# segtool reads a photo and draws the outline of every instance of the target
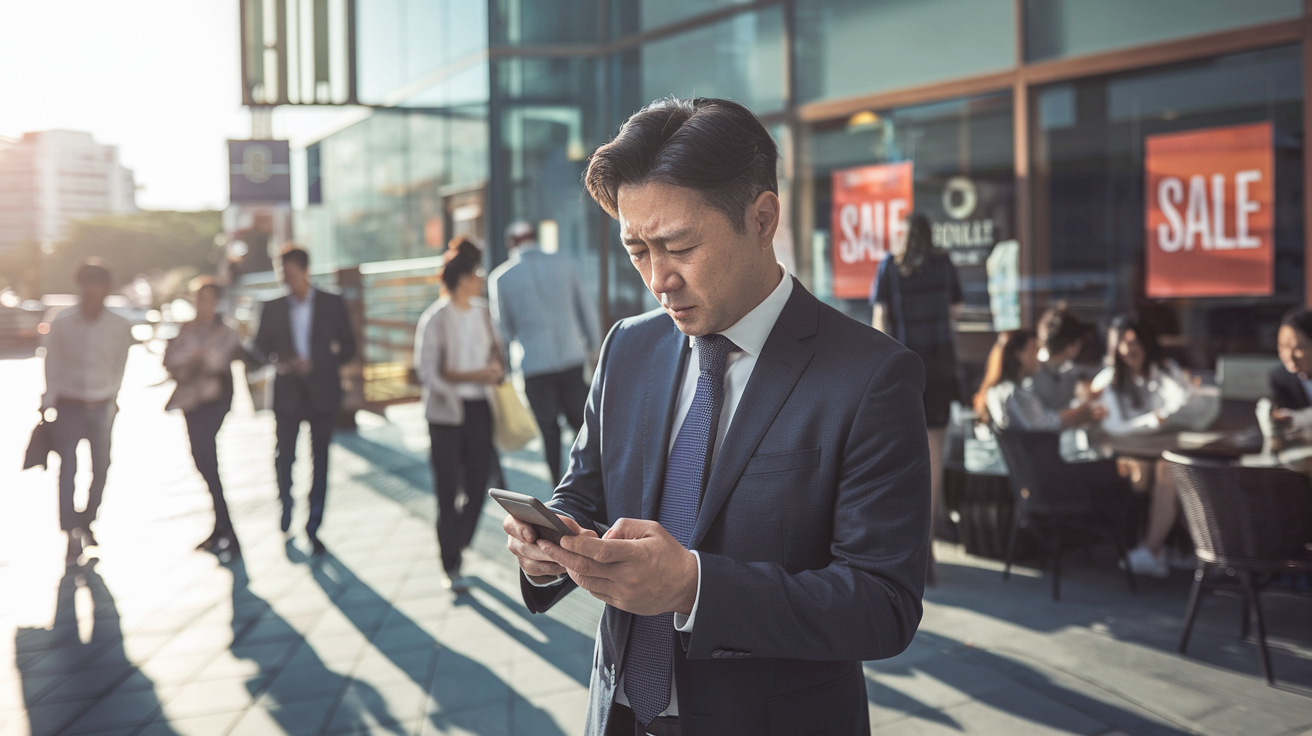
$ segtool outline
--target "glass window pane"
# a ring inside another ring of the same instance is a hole
[[[621,55],[619,75],[632,81],[641,92],[641,104],[669,95],[731,98],[744,103],[758,113],[767,113],[781,109],[784,103],[784,53],[782,8],[776,7],[757,12],[740,14],[719,23],[645,45],[638,51]],[[628,109],[621,120],[634,110]]]
[[[1026,0],[1026,52],[1028,60],[1035,61],[1124,48],[1194,35],[1300,17],[1303,11],[1303,0],[1150,0],[1096,0]]]
[[[495,0],[498,16],[494,37],[495,43],[503,45],[596,43],[600,34],[600,22],[599,5],[602,0]]]
[[[599,249],[600,210],[592,203],[581,184],[589,153],[602,143],[596,103],[596,58],[516,58],[497,61],[497,76],[501,99],[501,139],[498,145],[499,222],[491,223],[492,235],[499,239],[507,224],[516,220],[554,223],[554,243],[543,244],[573,258],[584,285],[594,303],[600,304],[601,264]]]
[[[1015,192],[1012,99],[1010,92],[886,111],[858,113],[847,120],[816,125],[807,137],[804,154],[813,173],[814,234],[799,249],[799,259],[810,259],[814,293],[859,320],[869,321],[868,284],[861,284],[861,295],[834,293],[835,239],[845,235],[833,233],[835,200],[834,171],[909,161],[912,165],[912,208],[925,214],[932,224],[935,244],[947,250],[957,270],[966,302],[961,322],[965,329],[989,329],[991,318],[986,261],[996,244],[1014,237]],[[870,278],[879,260],[867,259]]]
[[[362,102],[371,103],[397,104],[424,91],[462,69],[460,61],[468,58],[473,65],[486,64],[480,57],[469,58],[487,49],[487,1],[470,2],[463,0],[378,0],[377,2],[357,3],[358,94]],[[448,104],[434,102],[431,96],[420,104]]]
[[[1090,319],[1105,320],[1120,312],[1133,313],[1161,336],[1170,356],[1198,368],[1210,368],[1218,355],[1229,352],[1273,352],[1280,314],[1304,299],[1302,54],[1297,46],[1243,53],[1165,68],[1049,86],[1036,91],[1037,132],[1033,145],[1040,298],[1064,299]],[[1274,128],[1274,295],[1262,297],[1148,299],[1145,295],[1145,140],[1150,136],[1270,121]]]
[[[1015,13],[1013,0],[800,0],[797,4],[797,93],[799,102],[849,96],[1008,69],[1015,65]]]
[[[747,3],[752,0],[611,0],[610,13],[612,20],[612,36],[623,36],[651,30],[723,8]]]

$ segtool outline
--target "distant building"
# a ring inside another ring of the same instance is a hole
[[[54,130],[26,133],[19,139],[0,138],[0,253],[24,243],[34,242],[46,247],[64,238],[70,222],[90,216],[136,212],[134,173],[120,164],[117,147],[98,144],[88,132]]]

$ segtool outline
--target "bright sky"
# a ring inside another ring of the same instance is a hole
[[[227,204],[226,139],[250,137],[249,116],[240,104],[239,5],[233,0],[0,0],[0,135],[15,137],[25,132],[59,128],[91,132],[99,143],[119,146],[121,161],[136,173],[139,206],[150,209],[183,209],[222,208]],[[298,110],[275,117],[276,134],[299,136],[307,125],[322,125],[325,115]]]

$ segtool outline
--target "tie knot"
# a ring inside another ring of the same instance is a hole
[[[697,336],[694,340],[699,352],[699,368],[701,373],[708,373],[718,375],[723,374],[727,356],[738,348],[732,341],[720,334],[709,334],[711,335]]]

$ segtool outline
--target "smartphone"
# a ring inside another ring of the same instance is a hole
[[[489,495],[517,519],[534,526],[542,538],[558,543],[562,536],[575,536],[575,532],[569,529],[559,517],[537,498],[528,495],[494,488],[489,490]]]

